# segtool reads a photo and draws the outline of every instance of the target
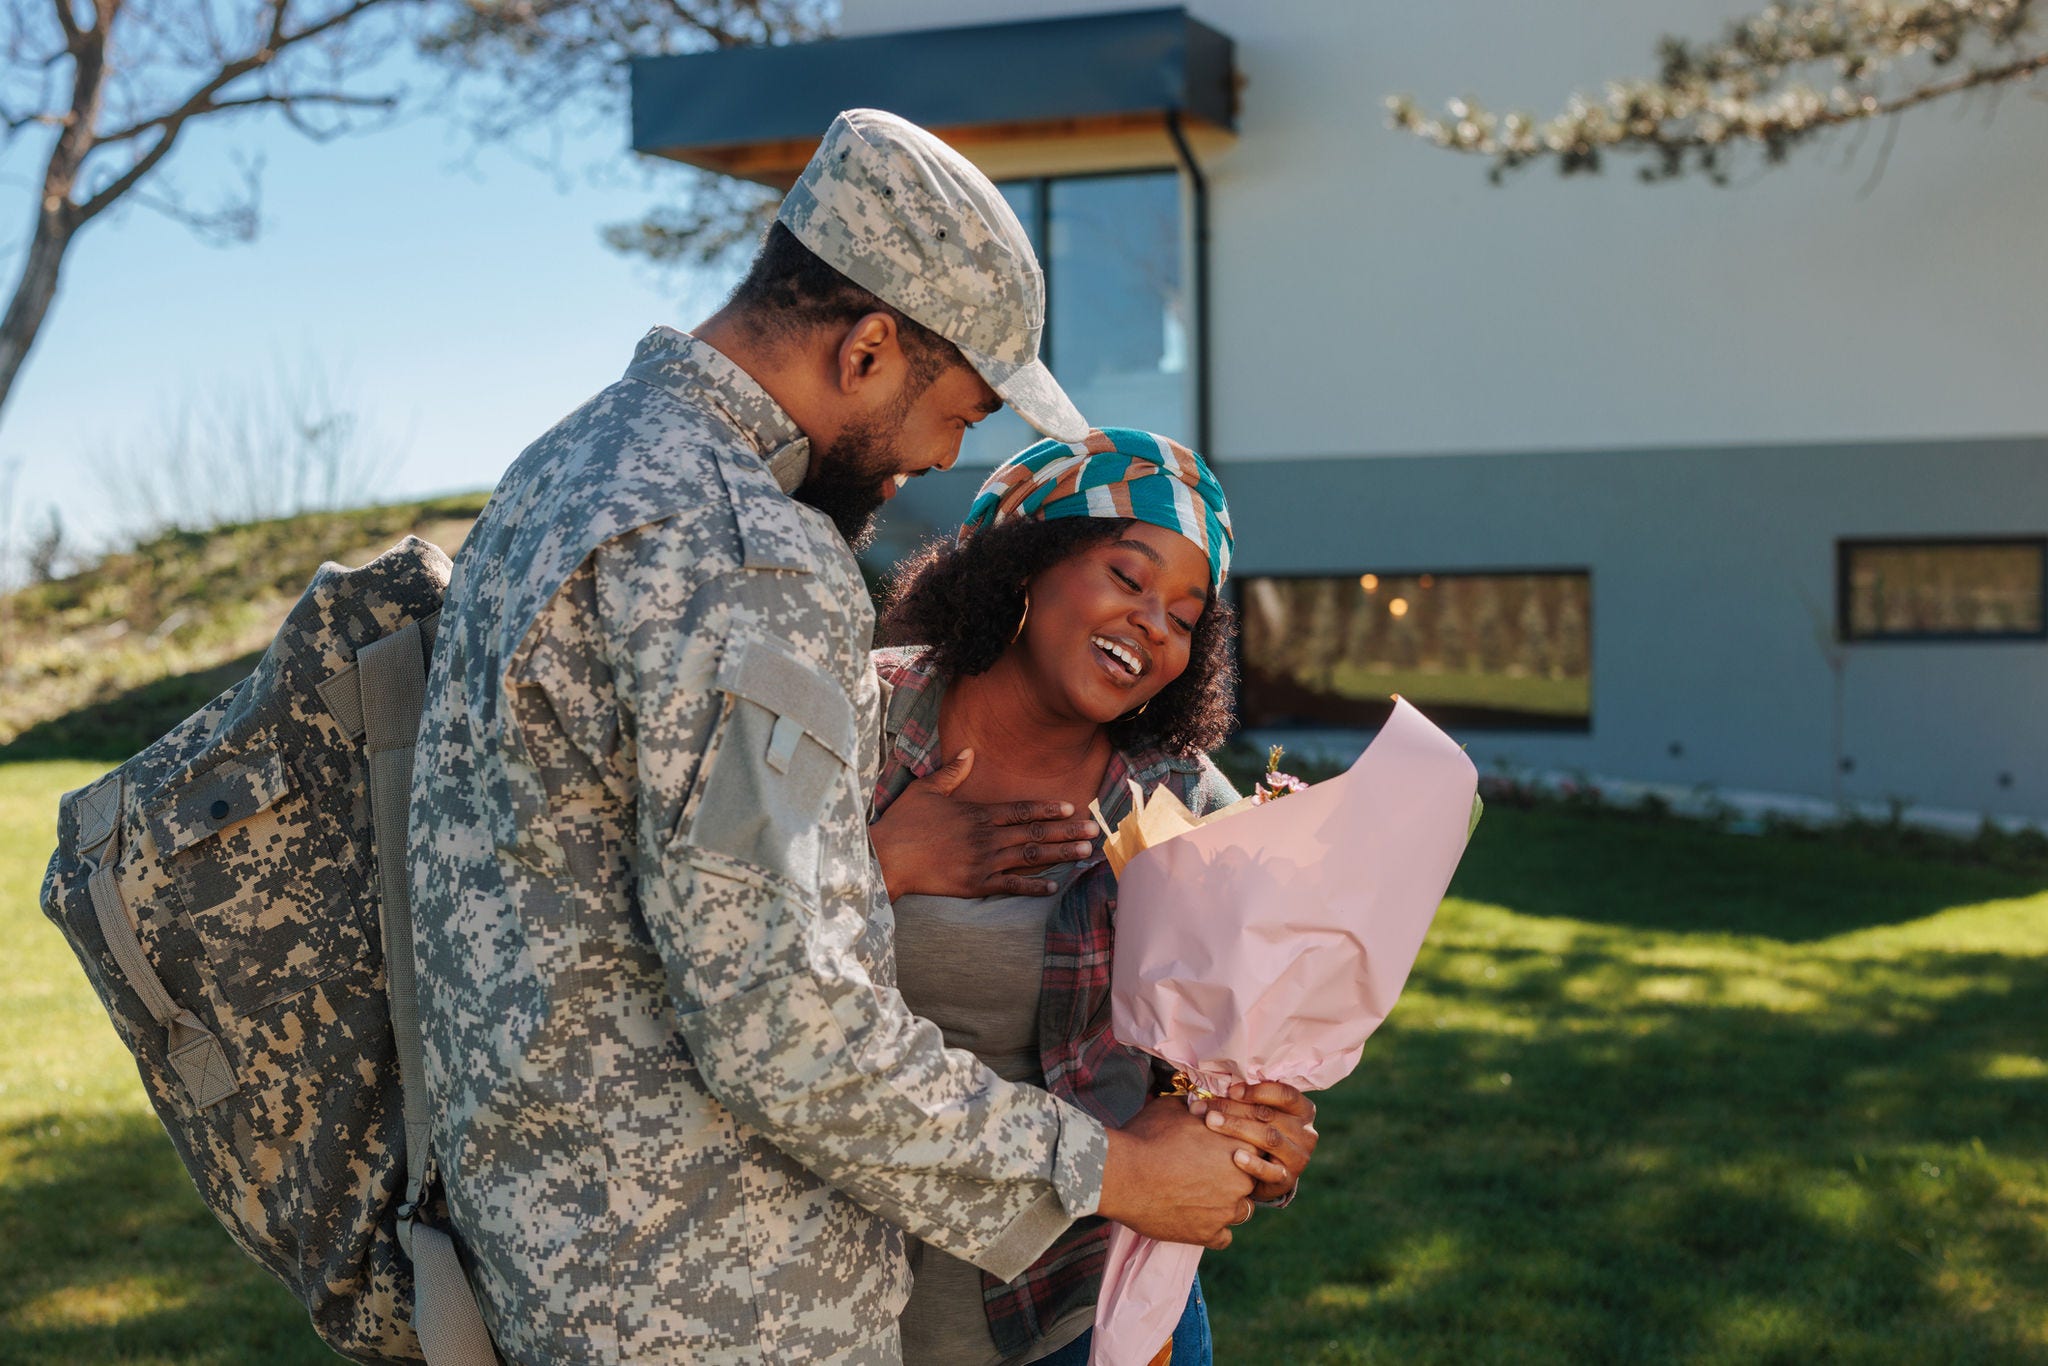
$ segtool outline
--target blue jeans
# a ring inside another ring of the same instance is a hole
[[[1212,1366],[1213,1354],[1209,1323],[1200,1283],[1197,1277],[1182,1317],[1172,1332],[1172,1366]],[[1055,1353],[1040,1360],[1035,1366],[1087,1366],[1092,1340],[1092,1329]]]

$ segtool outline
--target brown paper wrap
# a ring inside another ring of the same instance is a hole
[[[1164,785],[1156,787],[1147,799],[1137,782],[1131,780],[1132,809],[1112,831],[1097,802],[1091,802],[1090,811],[1099,829],[1109,831],[1104,840],[1104,853],[1115,875],[1120,878],[1126,866],[1139,852],[1198,827],[1255,805],[1256,799],[1248,796],[1197,819],[1179,798]]]

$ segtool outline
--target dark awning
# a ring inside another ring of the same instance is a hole
[[[794,181],[836,112],[857,106],[887,109],[931,129],[972,153],[975,142],[1117,135],[1162,128],[1173,112],[1190,128],[1235,132],[1236,98],[1232,42],[1176,6],[1065,18],[836,38],[800,44],[722,49],[687,55],[635,59],[631,69],[633,149],[781,186]]]

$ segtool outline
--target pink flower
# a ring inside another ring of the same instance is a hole
[[[1262,804],[1290,793],[1307,790],[1308,784],[1295,776],[1275,770],[1264,775],[1255,788],[1253,804]]]

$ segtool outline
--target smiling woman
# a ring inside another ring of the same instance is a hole
[[[1224,493],[1200,455],[1163,435],[1109,427],[1073,444],[1043,440],[995,469],[976,496],[956,542],[933,542],[900,565],[878,640],[930,647],[933,667],[960,679],[1029,675],[1020,697],[1054,698],[1073,716],[1106,728],[1113,745],[1153,745],[1176,757],[1189,758],[1219,745],[1230,727],[1234,617],[1219,591],[1228,572],[1233,534]]]
[[[1227,601],[1197,593],[1182,564],[1182,598],[1158,609],[1173,631],[1156,645],[1114,614],[1114,590],[1132,596],[1165,571],[1146,556],[1162,547],[1194,555],[1193,546],[1159,529],[1135,521],[1080,519],[1006,524],[964,542],[934,541],[900,564],[876,638],[884,645],[926,646],[932,667],[948,676],[974,678],[988,674],[1014,643],[1023,646],[1036,681],[1058,678],[1039,653],[1059,631],[1069,635],[1068,672],[1085,677],[1081,662],[1100,673],[1115,667],[1098,696],[1119,698],[1124,705],[1092,719],[1106,727],[1109,742],[1121,748],[1152,746],[1186,759],[1220,745],[1231,726],[1230,691],[1234,674],[1235,617]],[[1078,620],[1066,592],[1093,586],[1109,619],[1099,623]],[[1112,651],[1137,658],[1139,667],[1091,663],[1104,656],[1093,637],[1100,632]],[[1173,668],[1157,656],[1170,650]]]
[[[1113,822],[1142,794],[1163,786],[1200,814],[1235,799],[1231,786],[1203,755],[1227,734],[1234,617],[1218,594],[1229,562],[1230,522],[1221,488],[1197,454],[1163,436],[1111,428],[1075,443],[1041,442],[996,469],[977,496],[957,540],[934,542],[902,565],[882,628],[876,669],[892,690],[870,832],[895,911],[899,990],[913,1010],[1005,1079],[1040,1086],[1113,1126],[1145,1122],[1150,1062],[1107,1034],[1116,878],[1095,847],[1096,825],[1078,816],[1093,802]],[[914,1292],[901,1322],[905,1363],[1084,1361],[1106,1259],[1108,1227],[1092,1219],[1065,1232],[1019,1281],[1003,1284],[930,1247],[917,1250]],[[1276,1087],[1211,1120],[1244,1145],[1234,1158],[1261,1200],[1287,1195],[1314,1145],[1312,1106],[1293,1088]],[[1199,1366],[1211,1359],[1199,1286],[1174,1333],[1174,1361]],[[1249,1128],[1252,1104],[1271,1107],[1271,1120]]]

